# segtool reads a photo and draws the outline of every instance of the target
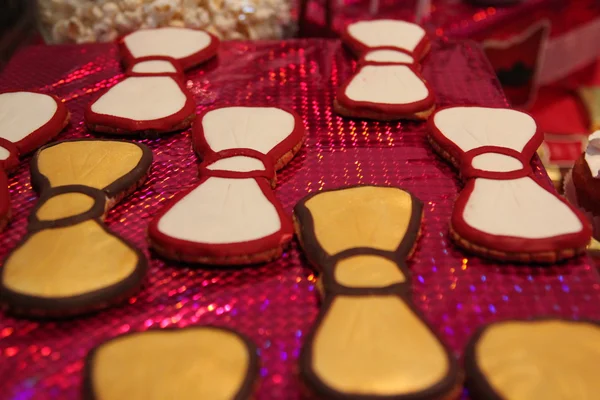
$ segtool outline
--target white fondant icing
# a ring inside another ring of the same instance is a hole
[[[136,64],[132,67],[132,72],[139,73],[176,73],[177,71],[175,67],[171,62],[164,60],[149,60],[147,61],[143,61]]]
[[[443,135],[453,142],[465,152],[483,146],[496,146],[508,148],[521,152],[527,143],[536,133],[536,124],[532,117],[524,113],[512,109],[475,107],[454,107],[439,111],[434,117],[435,126],[441,131]]]
[[[493,172],[507,172],[519,170],[523,168],[522,162],[515,158],[507,155],[496,153],[483,153],[472,158],[472,167],[481,170]]]
[[[136,58],[151,56],[165,56],[177,59],[185,58],[206,48],[210,45],[212,38],[205,32],[200,30],[172,27],[165,27],[163,28],[139,30],[130,34],[125,37],[124,42],[132,55]]]
[[[295,127],[295,121],[293,115],[281,109],[272,107],[228,107],[213,110],[207,113],[201,121],[206,141],[212,150],[217,151],[239,148],[249,148],[265,154],[288,137]]]
[[[380,66],[368,65],[359,70],[348,85],[345,92],[346,96],[351,100],[394,105],[407,104],[423,100],[428,96],[429,92],[423,81],[406,65],[384,65]]]
[[[265,170],[263,163],[259,160],[255,158],[244,156],[235,156],[232,157],[221,159],[214,162],[207,166],[207,169],[212,170],[227,171],[246,172],[259,170],[261,171]]]
[[[155,77],[129,77],[112,87],[97,100],[91,107],[92,111],[96,113],[131,119],[139,121],[147,121],[159,119],[175,114],[183,108],[187,98],[173,77],[157,76]]]
[[[571,233],[579,232],[583,227],[577,216],[558,198],[544,189],[530,177],[508,180],[495,180],[479,178],[474,181],[474,189],[467,202],[463,215],[465,222],[472,227],[488,234],[517,237],[529,239],[541,239]]]
[[[380,19],[382,20],[361,21],[348,25],[348,33],[355,39],[365,45],[372,48],[379,47],[397,47],[409,51],[413,51],[425,35],[424,29],[415,24],[398,20]]]
[[[281,222],[278,214],[274,206],[266,197],[254,179],[235,179],[215,178],[211,177],[174,205],[158,222],[158,230],[164,234],[177,239],[200,243],[214,244],[238,243],[263,238],[276,232],[281,228]]]
[[[385,49],[378,50],[374,50],[369,52],[365,55],[365,61],[372,62],[378,62],[383,63],[388,62],[403,63],[407,63],[409,64],[414,62],[414,59],[409,55],[403,52],[393,50]]]
[[[596,131],[588,137],[589,142],[585,152],[585,156],[584,156],[586,163],[587,163],[591,173],[594,178],[600,178],[600,131]]]
[[[10,156],[10,151],[5,148],[1,146],[0,147],[0,160],[5,160],[9,158]]]
[[[43,94],[27,92],[0,93],[0,137],[13,142],[18,142],[50,121],[57,111],[58,106],[55,100],[50,96]]]

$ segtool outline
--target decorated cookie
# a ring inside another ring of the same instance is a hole
[[[6,170],[15,167],[18,163],[18,157],[31,152],[55,137],[68,125],[70,115],[65,105],[59,100],[51,95],[26,91],[0,92],[0,166]]]
[[[334,103],[334,111],[343,116],[386,121],[390,120],[407,119],[425,120],[435,109],[435,100],[432,90],[420,74],[420,67],[415,61],[420,60],[429,49],[430,45],[424,30],[419,25],[397,20],[372,20],[358,22],[348,25],[342,35],[342,40],[351,47],[360,58],[358,68],[354,75],[338,89]]]
[[[541,184],[533,173],[529,162],[543,139],[535,122],[528,114],[510,109],[462,106],[447,108],[438,111],[430,118],[430,141],[434,149],[459,169],[465,185],[456,201],[450,223],[450,234],[457,244],[470,251],[490,258],[523,262],[553,262],[583,253],[590,240],[591,228],[586,218],[555,193]]]
[[[208,32],[186,28],[166,27],[136,31],[124,37],[121,41],[122,56],[127,66],[125,79],[109,89],[89,105],[84,116],[87,127],[93,131],[111,134],[133,134],[156,135],[187,129],[195,118],[196,105],[192,95],[185,86],[183,80],[183,70],[197,65],[216,55],[220,41]]]
[[[258,380],[258,359],[255,346],[249,339],[229,329],[206,326],[166,330],[153,330],[119,336],[102,344],[94,349],[88,354],[85,366],[83,387],[85,400],[121,400],[125,398],[129,400],[165,399],[194,400],[200,399],[223,400],[242,400],[251,399]]]
[[[144,76],[130,76],[109,89],[89,105],[85,112],[85,122],[88,128],[93,131],[111,134],[139,134],[154,135],[171,132],[188,128],[195,118],[195,109],[196,105],[193,97],[184,86],[181,80],[173,77],[171,73],[150,75],[146,72]]]
[[[433,92],[427,82],[423,79],[415,66],[392,63],[381,63],[369,62],[361,65],[349,81],[340,87],[337,93],[334,108],[337,113],[345,116],[381,120],[414,119],[426,119],[433,112],[435,105],[435,100]]]
[[[187,28],[171,27],[139,30],[123,37],[120,42],[121,54],[126,65],[129,66],[140,59],[150,57],[169,57],[177,61],[182,69],[186,70],[202,63],[215,56],[219,47],[219,39],[215,36],[206,31]]]
[[[592,223],[595,238],[600,238],[600,207],[597,202],[600,202],[600,131],[595,131],[589,138],[588,145],[584,152],[577,160],[571,171],[565,176],[564,189],[565,197],[573,204],[583,211]]]
[[[374,20],[360,21],[350,24],[342,31],[341,36],[342,41],[359,57],[368,51],[377,48],[385,47],[398,49],[409,53],[417,60],[422,59],[428,52],[431,46],[424,29],[416,24],[399,20],[384,19]]]
[[[478,331],[471,340],[465,352],[465,366],[470,397],[476,400],[510,400],[533,399],[558,400],[567,399],[596,399],[600,390],[600,383],[594,371],[600,360],[600,325],[595,322],[554,319],[541,319],[531,321],[509,320],[491,324]]]
[[[0,294],[3,301],[13,313],[31,316],[57,317],[70,316],[101,309],[127,298],[139,288],[147,267],[146,258],[138,249],[108,229],[102,222],[107,209],[143,183],[151,165],[152,153],[146,146],[130,142],[81,139],[50,144],[39,150],[32,161],[32,185],[42,195],[29,220],[28,233],[20,244],[8,256],[1,271]]]
[[[247,264],[272,260],[280,256],[283,248],[293,238],[293,227],[272,189],[275,182],[275,172],[285,166],[301,147],[304,139],[304,128],[300,117],[293,111],[276,107],[222,107],[207,111],[199,116],[193,130],[193,141],[196,151],[203,160],[200,166],[200,182],[192,188],[181,193],[155,217],[149,227],[149,236],[152,247],[165,257],[188,262],[226,265],[237,264]]]
[[[419,233],[422,214],[422,203],[407,192],[395,187],[355,186],[312,194],[299,202],[293,211],[296,233],[309,261],[322,273],[319,284],[323,298],[321,311],[313,330],[306,339],[300,358],[300,372],[308,387],[325,399],[420,399],[424,400],[457,399],[461,391],[462,375],[450,353],[414,307],[410,295],[410,274],[405,261],[413,251]]]

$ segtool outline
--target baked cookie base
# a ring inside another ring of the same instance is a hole
[[[258,264],[272,261],[280,257],[284,249],[284,245],[263,252],[251,254],[245,254],[226,256],[215,256],[184,253],[179,251],[170,249],[159,244],[155,241],[149,240],[151,246],[160,256],[176,261],[186,263],[213,265],[224,267],[229,266],[233,267],[251,264]]]
[[[460,247],[474,254],[487,258],[492,258],[500,261],[526,263],[534,263],[551,264],[582,254],[586,251],[586,247],[563,249],[557,251],[539,252],[532,253],[528,252],[509,253],[487,248],[472,242],[458,234],[454,227],[450,223],[449,231],[451,239]],[[457,169],[459,169],[459,163],[454,157],[439,145],[431,135],[427,135],[428,141],[434,150],[444,159],[449,162]]]
[[[111,135],[126,136],[140,136],[148,138],[155,138],[161,135],[183,130],[189,128],[196,117],[196,113],[193,113],[177,124],[173,126],[162,129],[153,129],[129,130],[113,126],[97,124],[90,124],[92,123],[85,124],[90,131]]]
[[[392,114],[361,109],[350,109],[343,106],[335,98],[333,106],[334,110],[337,114],[347,117],[366,119],[381,121],[410,120],[422,121],[427,119],[435,110],[435,105],[428,109],[411,114]]]

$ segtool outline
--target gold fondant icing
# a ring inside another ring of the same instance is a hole
[[[590,243],[587,248],[589,250],[596,251],[600,251],[600,242],[593,238],[592,239]]]
[[[600,129],[600,87],[583,87],[579,89],[580,98],[581,98],[588,113],[588,118],[590,122],[590,131],[595,131]]]
[[[49,180],[51,187],[57,187],[67,185],[83,185],[99,189],[103,189],[129,173],[137,166],[143,155],[142,149],[133,143],[114,141],[74,141],[65,142],[43,149],[38,156],[37,165],[40,172]]]
[[[60,219],[79,215],[90,210],[93,206],[95,202],[94,198],[79,192],[71,192],[56,195],[46,200],[42,206],[37,211],[36,216],[41,221],[47,221]]]
[[[93,389],[99,400],[164,400],[168,399],[187,400],[209,399],[214,400],[231,400],[240,389],[248,372],[249,356],[244,342],[237,336],[220,330],[210,329],[189,329],[176,332],[148,332],[121,338],[106,344],[99,349],[94,358],[92,375]]]
[[[600,361],[600,327],[586,323],[551,320],[542,321],[500,323],[487,329],[480,338],[475,349],[476,361],[484,375],[494,390],[506,400],[542,399],[547,400],[595,400],[600,394],[600,383],[596,371]]]
[[[132,274],[138,262],[137,254],[116,237],[108,233],[93,219],[71,226],[42,230],[32,234],[25,243],[14,251],[6,261],[3,268],[3,281],[6,288],[19,293],[38,297],[53,298],[74,296],[105,288],[123,280]]]
[[[318,242],[328,254],[333,255],[347,249],[359,247],[368,247],[382,250],[393,251],[399,246],[408,228],[412,212],[412,199],[408,193],[397,188],[365,186],[335,191],[325,192],[311,198],[305,203],[313,218],[315,235]]]
[[[398,266],[391,260],[375,255],[358,255],[352,257],[340,260],[335,267],[334,273],[336,281],[343,286],[355,288],[379,288],[388,286],[394,284],[405,282],[406,278]]]
[[[350,296],[339,295],[335,298],[324,319],[316,332],[312,354],[313,370],[325,384],[339,392],[370,395],[398,395],[425,390],[444,378],[450,367],[444,348],[420,319],[400,297],[394,295]]]

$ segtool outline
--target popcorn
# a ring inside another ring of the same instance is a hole
[[[57,43],[79,43],[111,41],[122,35],[138,29],[168,26],[199,28],[205,29],[223,39],[280,39],[291,26],[290,0],[38,0],[42,30],[48,42]]]

